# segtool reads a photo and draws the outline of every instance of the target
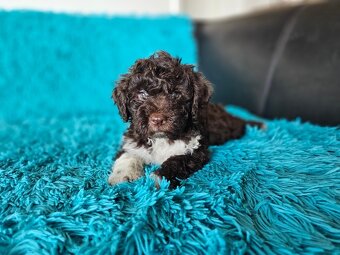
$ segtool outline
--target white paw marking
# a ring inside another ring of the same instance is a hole
[[[130,155],[126,153],[124,153],[116,160],[113,166],[112,171],[108,179],[108,181],[110,185],[114,185],[123,182],[136,180],[144,174],[144,168],[143,170],[144,163],[142,159],[141,158],[134,155]]]

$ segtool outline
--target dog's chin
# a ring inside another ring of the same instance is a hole
[[[154,133],[150,135],[150,138],[154,139],[159,138],[168,138],[168,135],[164,132],[154,132]]]

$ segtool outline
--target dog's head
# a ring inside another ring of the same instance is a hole
[[[134,65],[130,68],[128,73],[122,76],[113,92],[113,98],[124,121],[131,121],[131,124],[137,133],[145,137],[166,136],[173,139],[177,138],[189,128],[201,125],[205,121],[201,109],[205,108],[210,98],[212,91],[212,87],[202,74],[193,70],[194,66],[182,64],[180,59],[171,57],[167,52],[159,52],[146,59],[141,59],[136,61]]]

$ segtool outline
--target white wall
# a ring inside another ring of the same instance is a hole
[[[181,0],[180,3],[180,8],[182,12],[189,14],[192,18],[197,19],[216,19],[234,16],[240,15],[251,12],[276,6],[285,5],[292,5],[297,4],[303,2],[318,2],[323,0]]]
[[[195,19],[213,19],[233,16],[268,7],[272,5],[283,4],[290,4],[298,2],[314,2],[319,0],[0,0],[0,9],[12,10],[15,9],[31,9],[35,10],[72,13],[91,14],[124,15],[128,14],[139,15],[151,15],[174,14],[186,14]]]
[[[121,15],[127,14],[146,15],[175,14],[179,12],[178,5],[179,0],[0,0],[0,9],[12,10],[15,9],[27,9],[45,11],[88,14],[105,14],[112,15],[116,14]]]

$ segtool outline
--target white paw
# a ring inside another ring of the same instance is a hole
[[[138,174],[134,174],[133,171],[132,171],[128,169],[114,169],[114,172],[111,173],[108,179],[108,183],[111,185],[114,185],[123,182],[130,182],[135,180],[142,176],[142,173]]]
[[[130,182],[135,180],[142,176],[144,174],[143,167],[143,162],[140,158],[128,155],[129,154],[122,154],[122,156],[117,159],[113,167],[112,173],[110,175],[108,179],[108,184],[113,185],[123,182]]]

